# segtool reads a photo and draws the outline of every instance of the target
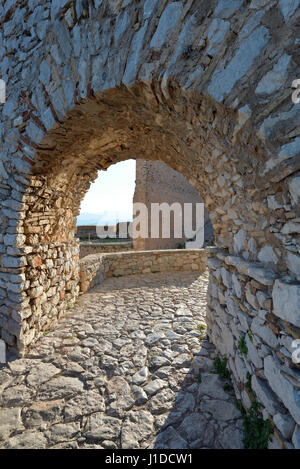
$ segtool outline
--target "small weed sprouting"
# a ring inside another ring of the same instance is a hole
[[[197,377],[197,381],[200,385],[202,382],[202,377],[200,372],[199,375]]]
[[[269,440],[270,441],[272,432],[272,428],[271,424],[269,420],[264,420],[260,411],[261,405],[257,400],[256,394],[252,388],[251,381],[251,375],[248,371],[247,376],[247,380],[245,384],[245,387],[248,391],[251,397],[252,403],[249,409],[246,411],[243,406],[241,401],[237,401],[237,409],[241,412],[243,420],[244,434],[244,443],[245,449],[267,449]]]
[[[270,441],[272,432],[272,428],[271,424],[269,420],[263,420],[260,410],[261,405],[258,401],[254,401],[251,406],[249,410],[245,414],[243,418],[243,423],[245,434],[244,441],[245,449],[267,449],[269,440]]]
[[[238,345],[238,350],[239,350],[241,354],[245,354],[245,356],[248,352],[248,349],[245,341],[245,337],[241,337]]]
[[[200,332],[199,338],[200,342],[201,340],[202,342],[206,335],[206,326],[203,324],[199,324],[198,323],[197,328]]]
[[[249,329],[248,334],[249,340],[250,340],[252,344],[253,342],[253,337],[251,332]]]
[[[221,379],[230,379],[231,374],[227,367],[227,359],[225,358],[222,360],[219,356],[215,358],[214,363],[215,373],[219,375]]]

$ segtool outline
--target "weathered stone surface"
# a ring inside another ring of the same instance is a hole
[[[141,443],[150,437],[153,431],[153,417],[150,412],[145,411],[141,410],[143,411],[130,412],[126,418],[124,423],[122,427],[121,438],[121,445],[123,449],[137,449]]]
[[[267,379],[272,389],[277,394],[298,424],[299,426],[300,418],[300,399],[299,390],[292,385],[284,376],[280,371],[280,365],[271,357],[269,356],[264,359],[264,372]]]
[[[119,437],[121,430],[121,422],[119,419],[112,417],[108,417],[98,412],[91,415],[88,419],[87,425],[84,434],[89,440],[96,441],[115,439]]]
[[[170,426],[163,432],[158,436],[155,442],[154,447],[154,448],[165,449],[186,449],[188,448],[188,444],[176,431],[172,426]]]
[[[277,413],[279,414],[274,415],[273,419],[276,426],[279,430],[281,432],[282,436],[288,440],[291,438],[295,428],[295,423],[293,419],[288,415],[287,414],[283,414]]]
[[[288,252],[287,255],[287,261],[286,261],[288,269],[298,278],[296,279],[300,279],[300,255],[295,254]]]
[[[201,410],[204,412],[208,412],[212,414],[216,418],[222,421],[228,421],[240,418],[240,413],[237,409],[236,406],[229,402],[225,402],[217,400],[210,400],[201,402]]]
[[[300,285],[287,283],[280,280],[276,280],[274,286],[272,295],[274,307],[274,314],[282,319],[286,320],[290,323],[300,327]]]
[[[292,441],[295,449],[299,449],[300,447],[300,426],[298,425],[297,425],[293,435]]]
[[[22,428],[21,412],[21,408],[11,408],[13,409],[1,410],[0,411],[0,439],[4,439],[4,438],[9,436],[11,432],[16,430],[17,429]]]
[[[27,382],[29,385],[34,387],[42,384],[61,373],[61,370],[53,365],[51,364],[46,364],[42,363],[35,368],[31,370],[27,377]]]

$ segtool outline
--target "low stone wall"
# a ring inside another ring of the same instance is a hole
[[[290,278],[282,278],[275,269],[265,268],[263,264],[247,262],[243,258],[229,255],[226,251],[211,248],[206,250],[208,257],[207,262],[210,272],[207,313],[208,333],[211,340],[222,355],[227,357],[237,398],[241,400],[246,409],[250,409],[254,390],[258,402],[262,404],[262,412],[264,419],[269,419],[273,428],[275,437],[270,445],[271,448],[300,448],[300,364],[295,363],[292,356],[296,351],[294,340],[300,339],[300,286]]]
[[[126,251],[133,250],[133,244],[130,240],[129,242],[107,243],[100,243],[84,242],[80,243],[80,259],[86,256],[91,255],[103,253],[114,252],[121,252]]]
[[[206,254],[205,250],[161,250],[157,251],[140,251],[111,253],[94,255],[87,256],[80,261],[80,290],[82,294],[90,288],[100,283],[103,279],[111,277],[119,277],[128,275],[167,272],[203,272],[206,268],[205,264],[206,260]]]

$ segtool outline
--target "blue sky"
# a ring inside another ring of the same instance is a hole
[[[81,205],[81,211],[78,220],[78,224],[82,224],[87,214],[100,214],[109,218],[108,222],[112,223],[111,218],[117,219],[120,221],[128,221],[132,219],[132,209],[134,190],[135,192],[136,164],[135,160],[129,160],[110,166],[107,171],[100,171],[97,180],[92,184]]]

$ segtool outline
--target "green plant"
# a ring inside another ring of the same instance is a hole
[[[227,367],[227,359],[225,358],[222,360],[219,356],[215,358],[214,363],[215,373],[219,375],[222,379],[230,379],[230,372]]]
[[[200,372],[198,376],[197,375],[197,380],[200,385],[202,382],[202,377]]]
[[[248,334],[249,340],[250,340],[252,344],[253,342],[253,337],[251,332],[249,329]]]
[[[241,337],[238,345],[238,350],[239,350],[241,354],[246,354],[248,353],[248,349],[245,341],[245,337]]]
[[[247,380],[245,384],[245,386],[250,392],[252,389],[251,384],[251,380],[252,378],[250,373],[248,371],[246,375]]]
[[[269,440],[271,439],[272,429],[271,424],[269,420],[263,420],[260,410],[261,406],[260,402],[254,401],[251,406],[249,410],[245,414],[243,420],[243,425],[245,433],[244,440],[245,449],[267,449]]]
[[[242,415],[243,421],[244,433],[244,437],[243,441],[244,443],[245,449],[267,449],[269,440],[271,439],[272,429],[271,424],[269,420],[264,420],[260,411],[262,405],[257,401],[256,394],[252,389],[251,380],[251,374],[247,371],[247,379],[245,386],[252,398],[252,403],[250,407],[247,411],[243,408],[241,401],[237,401],[237,407],[240,411]]]
[[[199,324],[198,323],[197,328],[200,332],[199,338],[200,342],[201,340],[202,342],[206,335],[206,326],[203,324]]]
[[[98,356],[98,362],[101,363],[102,363],[102,357],[100,356]]]

